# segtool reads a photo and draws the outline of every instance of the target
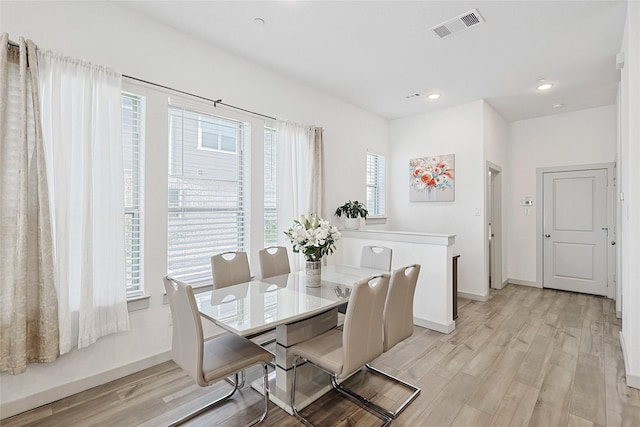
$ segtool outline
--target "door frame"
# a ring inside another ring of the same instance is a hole
[[[488,268],[487,283],[490,274],[492,279],[488,287],[496,289],[502,289],[506,283],[503,278],[503,258],[502,254],[503,238],[502,193],[502,168],[487,160],[485,174],[488,178],[491,171],[491,177],[488,181],[485,204],[485,212],[491,212],[491,218],[493,233],[498,236],[497,240],[492,238],[493,245],[489,245],[490,231],[488,217],[485,221],[485,241],[487,245],[487,260]]]
[[[536,168],[536,197],[537,201],[536,205],[536,285],[544,289],[544,268],[543,215],[543,203],[544,173],[580,171],[596,169],[607,169],[607,225],[608,229],[607,238],[607,242],[616,240],[616,209],[615,196],[616,192],[615,171],[615,162],[578,165]],[[616,288],[615,284],[616,280],[616,255],[615,246],[607,243],[607,298],[616,299]]]

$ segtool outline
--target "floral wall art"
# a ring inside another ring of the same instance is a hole
[[[432,202],[453,201],[455,184],[454,177],[454,154],[448,154],[444,155],[432,156],[410,159],[409,163],[410,183],[410,202]]]

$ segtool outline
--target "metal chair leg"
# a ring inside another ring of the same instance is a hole
[[[336,376],[331,376],[331,385],[337,392],[349,398],[361,406],[370,409],[369,412],[374,414],[384,421],[383,427],[387,425],[392,421],[392,417],[387,414],[387,410],[378,405],[350,389],[347,388],[338,382]]]
[[[174,427],[180,425],[193,418],[203,413],[208,411],[221,402],[230,398],[238,389],[238,381],[239,383],[238,372],[235,375],[235,383],[233,389],[229,393],[213,402],[208,404],[170,424],[169,427]]]
[[[230,378],[226,378],[226,381],[233,386],[232,390],[224,396],[206,405],[170,424],[168,427],[176,427],[210,410],[217,405],[233,396],[233,395],[238,389],[243,387],[245,383],[245,378],[244,371],[240,371],[239,373],[234,374],[234,382]],[[269,395],[268,364],[264,363],[263,366],[263,381],[264,403],[264,410],[260,417],[253,421],[249,426],[256,426],[262,423],[266,418],[268,413]]]
[[[293,365],[291,402],[294,415],[308,427],[315,427],[312,423],[301,415],[298,411],[295,405],[295,396],[296,370],[299,360],[301,359],[330,375],[331,383],[332,387],[339,393],[360,406],[383,421],[382,427],[388,426],[393,419],[384,413],[385,410],[362,396],[350,390],[345,388],[338,383],[335,374],[297,355]],[[379,412],[376,408],[380,408]]]
[[[394,411],[383,408],[377,405],[385,414],[393,418],[395,418],[421,393],[421,389],[400,379],[389,374],[374,367],[369,364],[366,364],[367,369],[374,373],[382,376],[390,380],[400,384],[413,391],[413,393],[401,404],[399,408]]]
[[[264,406],[264,411],[261,416],[256,420],[249,425],[254,426],[261,424],[266,418],[268,413],[269,395],[269,391],[268,368],[268,364],[264,363],[263,366],[263,384]]]
[[[237,383],[237,388],[243,388],[245,384],[245,377],[244,370],[240,372],[240,376],[241,380],[238,384],[238,373],[234,374],[235,376],[235,381],[233,380],[229,377],[225,378],[225,381],[231,385],[235,387]]]
[[[298,362],[301,359],[300,356],[296,356],[293,366],[292,379],[291,403],[293,413],[300,421],[308,427],[316,427],[312,423],[305,418],[299,413],[295,404],[296,388],[296,373]]]

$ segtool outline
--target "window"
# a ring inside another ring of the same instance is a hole
[[[385,158],[383,156],[369,152],[367,152],[366,178],[367,192],[367,209],[370,216],[374,217],[378,216],[379,217],[385,216]]]
[[[141,295],[143,291],[143,207],[144,165],[143,161],[144,151],[144,121],[145,101],[144,97],[124,92],[122,96],[122,119],[124,175],[125,239],[126,261],[126,277],[127,295],[131,297]]]
[[[276,194],[276,134],[275,129],[265,128],[264,133],[264,243],[265,247],[278,244],[277,225]]]
[[[210,257],[216,253],[239,250],[248,251],[250,206],[249,202],[250,126],[246,123],[197,112],[174,106],[169,106],[169,117],[168,242],[168,273],[189,283],[211,279]],[[216,129],[220,148],[235,148],[232,150],[201,150],[211,142],[206,135],[212,127]]]
[[[237,128],[227,126],[224,120],[216,117],[198,115],[198,148],[208,150],[216,150],[235,153],[237,148],[236,142],[238,138],[237,132]]]

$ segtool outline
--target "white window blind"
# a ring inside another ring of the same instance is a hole
[[[144,178],[144,124],[145,98],[134,94],[122,92],[122,119],[123,141],[125,216],[126,281],[128,298],[143,294],[143,200]]]
[[[168,227],[168,273],[189,283],[211,279],[210,257],[217,253],[234,250],[248,251],[250,206],[249,202],[250,124],[172,106],[169,109],[170,134],[169,139]],[[217,131],[225,137],[220,140],[223,150],[202,150],[202,130],[211,124],[215,123]]]
[[[275,129],[265,128],[264,133],[264,241],[265,247],[278,244],[277,227],[276,190],[276,133]]]
[[[369,152],[367,152],[366,178],[367,192],[367,209],[370,216],[385,216],[385,158],[383,156]]]

